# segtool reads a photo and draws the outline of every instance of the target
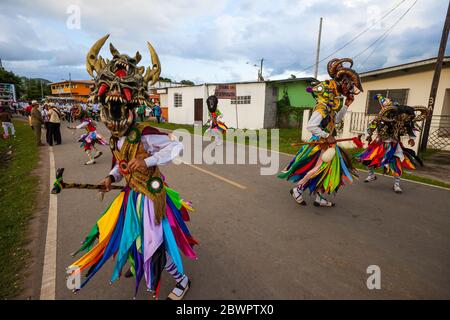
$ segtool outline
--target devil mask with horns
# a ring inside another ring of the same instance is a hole
[[[336,81],[339,92],[343,95],[348,98],[353,98],[353,96],[358,94],[363,91],[363,90],[360,78],[357,72],[352,69],[353,64],[353,60],[349,58],[345,58],[341,59],[336,58],[329,61],[327,65],[327,70],[331,78]],[[350,63],[349,67],[345,67],[343,63]]]
[[[403,136],[407,135],[411,137],[415,136],[415,131],[419,130],[414,124],[423,121],[431,114],[430,109],[424,106],[414,106],[400,105],[397,103],[393,103],[392,100],[379,94],[378,94],[373,98],[379,102],[381,109],[377,117],[371,123],[369,126],[369,133],[372,133],[376,129],[378,130],[378,134],[383,141],[392,138],[398,140]]]
[[[86,68],[88,73],[94,78],[95,84],[95,88],[89,100],[101,104],[101,120],[111,132],[112,136],[119,137],[125,135],[132,125],[134,121],[134,108],[142,104],[147,105],[149,104],[147,89],[148,84],[152,85],[158,80],[161,70],[159,59],[152,45],[148,41],[147,45],[152,59],[152,66],[147,68],[138,65],[142,57],[138,51],[133,58],[121,53],[110,43],[110,51],[112,55],[112,60],[104,59],[98,53],[110,35],[107,35],[97,41],[88,52],[86,60]]]
[[[359,94],[363,90],[360,78],[357,72],[352,69],[353,61],[349,58],[339,59],[335,58],[328,62],[327,69],[332,80],[323,81],[316,85],[312,88],[308,88],[307,91],[313,94],[314,98],[317,100],[319,108],[329,108],[332,110],[339,110],[341,106],[341,102],[340,97],[344,96],[348,100],[353,101],[355,95]],[[348,67],[344,66],[344,63],[350,63]]]

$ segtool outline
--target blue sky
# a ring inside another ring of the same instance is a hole
[[[264,77],[272,79],[286,78],[293,74],[297,76],[311,76],[313,71],[309,66],[314,64],[319,18],[324,17],[321,57],[325,57],[360,32],[371,26],[369,30],[343,50],[336,53],[335,57],[353,57],[365,49],[392,26],[416,0],[280,0],[276,1],[262,0],[182,0],[160,1],[150,0],[106,1],[69,0],[49,1],[1,0],[0,5],[0,57],[5,68],[25,76],[46,78],[52,81],[67,79],[70,71],[73,79],[89,79],[84,67],[85,56],[90,46],[103,35],[110,33],[110,41],[122,52],[133,55],[138,49],[143,56],[142,64],[150,63],[145,41],[151,41],[159,55],[162,65],[162,75],[178,81],[188,79],[199,83],[256,80],[257,70],[252,64],[259,64],[259,59],[264,58]],[[448,2],[444,0],[418,0],[408,14],[390,31],[385,39],[355,59],[355,69],[362,71],[433,57],[437,52]],[[80,29],[67,28],[67,20],[72,16],[66,11],[74,6],[79,10]],[[374,23],[398,4],[396,9],[380,22]],[[320,66],[319,75],[325,76],[325,61]],[[106,45],[101,54],[106,57],[110,57]]]

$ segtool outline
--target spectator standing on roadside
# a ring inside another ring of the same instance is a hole
[[[50,134],[49,123],[48,104],[44,104],[41,112],[44,124],[44,127],[46,131],[46,141],[49,145],[49,138]]]
[[[144,121],[145,111],[146,106],[143,104],[139,106],[137,110],[137,113],[139,117],[141,122],[143,122]]]
[[[36,145],[39,146],[44,146],[44,145],[41,141],[41,129],[43,122],[42,115],[40,111],[39,110],[39,105],[37,101],[33,100],[31,104],[32,108],[30,117],[31,121],[30,122],[35,134]]]
[[[0,109],[0,120],[1,120],[4,131],[4,138],[7,139],[9,138],[9,129],[11,130],[11,134],[14,138],[15,136],[15,130],[14,126],[12,122],[12,116],[11,109],[7,105],[5,106],[1,106]]]
[[[156,101],[154,106],[153,109],[154,116],[156,117],[158,123],[162,122],[161,121],[161,109],[158,103],[158,101]]]
[[[53,103],[50,103],[49,106],[48,117],[49,115],[49,121],[48,126],[50,131],[48,139],[49,139],[48,143],[51,147],[55,141],[56,145],[61,145],[61,133],[60,128],[61,116],[61,112],[57,109]]]

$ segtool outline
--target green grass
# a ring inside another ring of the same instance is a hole
[[[279,130],[279,151],[282,152],[295,154],[298,150],[298,147],[292,147],[292,144],[301,142],[301,131],[296,128],[283,128]],[[177,124],[171,123],[160,123],[160,124],[151,122],[152,126],[153,126],[169,130],[184,129],[194,135],[194,126],[192,125]],[[208,126],[202,126],[202,134],[207,130]],[[269,138],[268,144],[268,148],[272,147]],[[249,145],[249,139],[247,138],[245,142]],[[259,136],[259,129],[256,134]]]
[[[38,185],[38,177],[31,175],[31,171],[38,165],[38,150],[35,144],[34,135],[28,124],[20,121],[13,121],[16,129],[16,139],[0,140],[0,204],[1,208],[0,215],[0,299],[6,299],[16,296],[22,288],[21,270],[26,266],[29,253],[24,247],[27,243],[26,232],[37,195]]]
[[[300,147],[298,146],[293,146],[291,145],[301,142],[301,130],[294,128],[283,129],[279,129],[279,151],[290,154],[295,155]],[[415,181],[438,186],[450,189],[450,184],[440,181],[404,172],[402,176],[402,179]],[[181,129],[186,129],[192,134],[194,133],[194,129],[193,125],[188,125],[169,123],[152,123],[152,125],[158,127],[170,130]],[[424,159],[431,156],[438,151],[430,149],[421,154],[421,158]],[[361,152],[361,149],[346,149],[352,157],[357,153]],[[355,161],[354,166],[358,169],[365,170],[366,168],[361,164]],[[208,127],[203,125],[202,132],[204,132]],[[384,171],[380,169],[375,172],[381,173]],[[269,140],[268,148],[270,149],[270,138]],[[245,143],[248,144],[248,138]]]

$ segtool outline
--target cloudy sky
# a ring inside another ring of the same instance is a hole
[[[256,80],[257,69],[254,65],[264,58],[264,77],[272,79],[285,78],[293,74],[297,76],[312,76],[320,16],[324,18],[321,57],[324,58],[357,36],[348,46],[333,55],[339,57],[355,57],[355,69],[362,71],[433,57],[437,52],[448,2],[447,0],[234,0],[52,0],[0,0],[0,57],[5,68],[21,75],[45,78],[55,82],[67,78],[70,72],[72,79],[89,79],[84,67],[85,56],[91,45],[99,38],[109,33],[111,42],[122,52],[133,55],[138,49],[144,57],[141,63],[150,63],[145,41],[150,41],[158,52],[162,65],[162,75],[178,81],[188,79],[198,83]],[[324,76],[326,60],[320,64],[319,74]],[[105,57],[111,56],[106,45],[100,53]]]

